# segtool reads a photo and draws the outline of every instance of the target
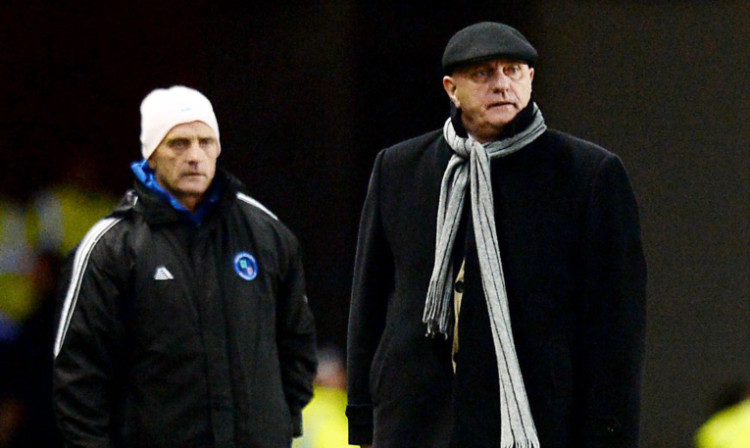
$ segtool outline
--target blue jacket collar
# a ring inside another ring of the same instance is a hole
[[[150,167],[145,159],[140,161],[132,162],[130,166],[136,177],[142,184],[160,198],[171,205],[182,216],[188,219],[198,225],[202,224],[208,213],[219,200],[221,196],[221,190],[217,182],[213,182],[209,188],[206,197],[198,206],[195,212],[191,212],[181,204],[157,182],[154,171]]]

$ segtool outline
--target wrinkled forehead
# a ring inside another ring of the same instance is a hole
[[[165,140],[177,138],[216,138],[216,132],[211,126],[201,121],[195,121],[188,123],[182,123],[177,125],[170,129],[166,135]]]

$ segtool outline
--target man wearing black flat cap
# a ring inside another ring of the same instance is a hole
[[[456,447],[629,448],[638,446],[640,379],[643,351],[646,271],[641,244],[637,205],[621,159],[597,145],[546,127],[540,108],[531,98],[537,51],[521,33],[505,24],[484,22],[464,28],[450,39],[443,54],[443,86],[451,102],[451,114],[442,128],[383,150],[377,155],[361,219],[349,322],[348,381],[350,443],[386,447]]]

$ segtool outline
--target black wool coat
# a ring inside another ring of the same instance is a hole
[[[621,159],[596,145],[553,130],[549,130],[518,152],[491,161],[495,216],[516,349],[541,447],[612,448],[637,447],[639,416],[640,380],[644,341],[646,269],[642,251],[637,205]],[[375,447],[498,447],[500,419],[497,368],[470,220],[465,218],[456,244],[466,260],[466,278],[461,312],[456,373],[451,366],[451,340],[426,338],[422,315],[434,258],[437,210],[441,179],[452,153],[440,129],[381,151],[376,158],[361,219],[350,312],[348,348],[348,409],[350,444],[374,443]]]

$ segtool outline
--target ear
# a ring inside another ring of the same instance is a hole
[[[530,74],[529,72],[530,80],[533,81],[535,70],[534,72],[534,68],[530,68]]]
[[[450,76],[444,76],[443,81],[443,86],[445,91],[449,97],[450,101],[454,104],[456,108],[460,108],[460,102],[456,94],[457,87],[454,79]]]
[[[155,159],[152,153],[152,155],[147,161],[148,164],[151,169],[155,171],[157,163],[156,165]]]

